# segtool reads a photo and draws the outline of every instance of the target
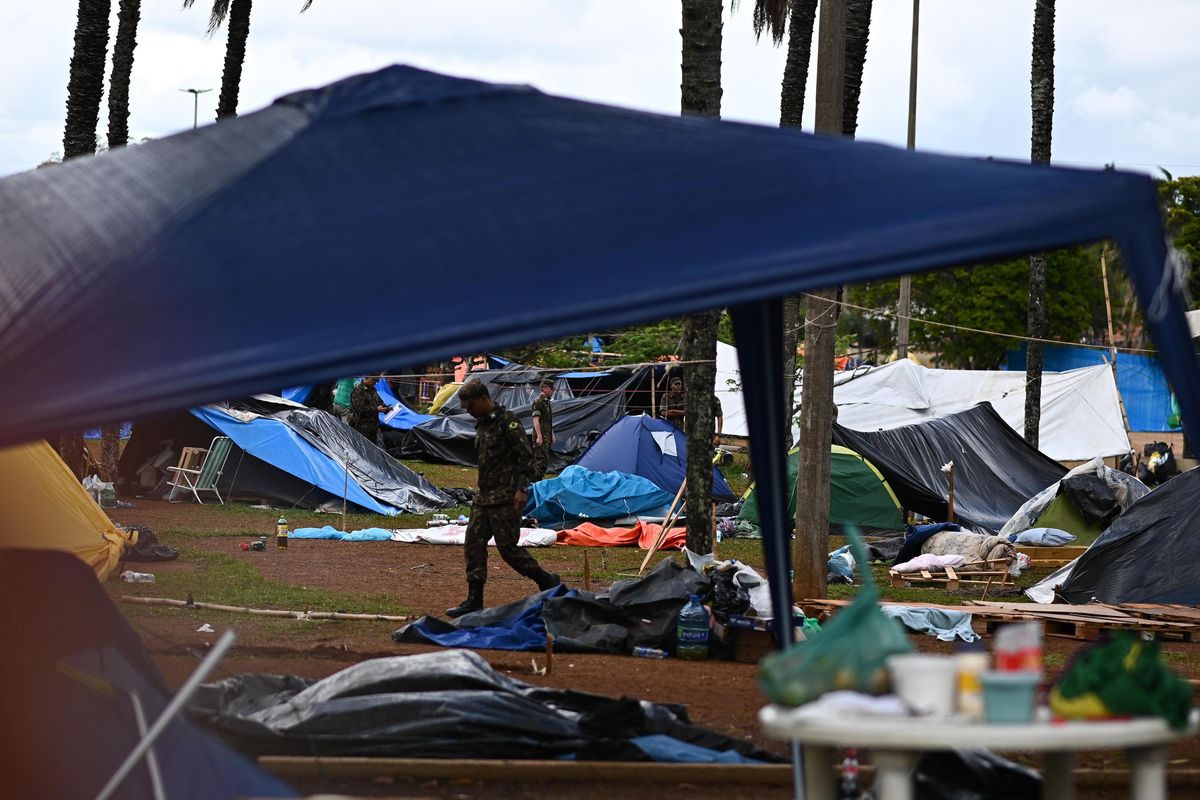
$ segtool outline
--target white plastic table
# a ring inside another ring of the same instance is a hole
[[[989,725],[950,718],[856,718],[812,719],[792,714],[790,709],[769,705],[760,711],[760,721],[768,735],[796,741],[804,748],[806,800],[834,800],[833,768],[838,747],[870,748],[876,770],[875,788],[880,800],[910,800],[913,796],[912,771],[923,752],[951,750],[962,747],[1045,753],[1043,797],[1072,800],[1074,753],[1085,750],[1125,749],[1131,768],[1131,797],[1137,800],[1167,800],[1166,765],[1170,743],[1195,732],[1195,718],[1187,731],[1175,731],[1159,718],[1143,718],[1121,721],[1040,723],[1013,725]]]

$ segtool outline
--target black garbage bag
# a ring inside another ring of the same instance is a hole
[[[1151,487],[1159,485],[1179,473],[1178,464],[1174,457],[1172,448],[1167,442],[1150,442],[1143,447],[1143,456],[1139,464],[1137,477],[1145,484]]]
[[[1116,493],[1104,480],[1093,474],[1085,474],[1066,478],[1061,482],[1060,489],[1087,523],[1105,527],[1120,513],[1121,509]]]
[[[914,773],[915,793],[917,800],[1029,800],[1042,796],[1042,779],[1035,771],[1005,759],[989,751],[960,749],[955,751],[926,753],[919,762]]]
[[[135,534],[132,545],[125,551],[124,560],[131,562],[157,562],[173,560],[177,558],[179,554],[176,549],[162,542],[150,527],[136,526],[125,529]]]
[[[721,622],[726,622],[731,614],[744,615],[751,607],[750,597],[747,591],[735,583],[734,579],[737,572],[737,566],[731,565],[711,572],[710,577],[712,583],[710,607],[716,619]]]

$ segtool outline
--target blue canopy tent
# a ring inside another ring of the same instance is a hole
[[[488,84],[397,66],[282,98],[264,110],[150,142],[0,180],[0,378],[6,392],[0,444],[366,371],[382,364],[411,364],[727,306],[733,310],[775,608],[790,607],[778,297],[839,283],[991,260],[1111,237],[1118,245],[1193,436],[1200,421],[1200,376],[1186,324],[1177,265],[1169,260],[1153,182],[1143,175],[947,157],[783,129],[650,114],[546,95],[530,87]],[[554,313],[533,310],[526,300],[531,285]],[[137,314],[111,314],[131,297],[139,298]],[[352,282],[330,264],[354,266]]]

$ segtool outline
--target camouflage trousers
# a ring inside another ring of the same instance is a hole
[[[465,535],[465,555],[467,580],[483,582],[487,580],[488,540],[495,538],[500,557],[522,576],[531,578],[542,571],[538,562],[524,547],[518,546],[521,514],[509,504],[492,506],[474,506]]]
[[[533,481],[537,481],[543,479],[547,471],[550,458],[550,445],[544,441],[543,445],[539,446],[532,442],[531,443],[533,454]]]

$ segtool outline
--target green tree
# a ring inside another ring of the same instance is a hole
[[[1167,178],[1159,184],[1159,192],[1164,221],[1168,235],[1177,249],[1188,257],[1190,264],[1188,287],[1193,305],[1200,299],[1200,176],[1186,176],[1174,180],[1168,173]]]

